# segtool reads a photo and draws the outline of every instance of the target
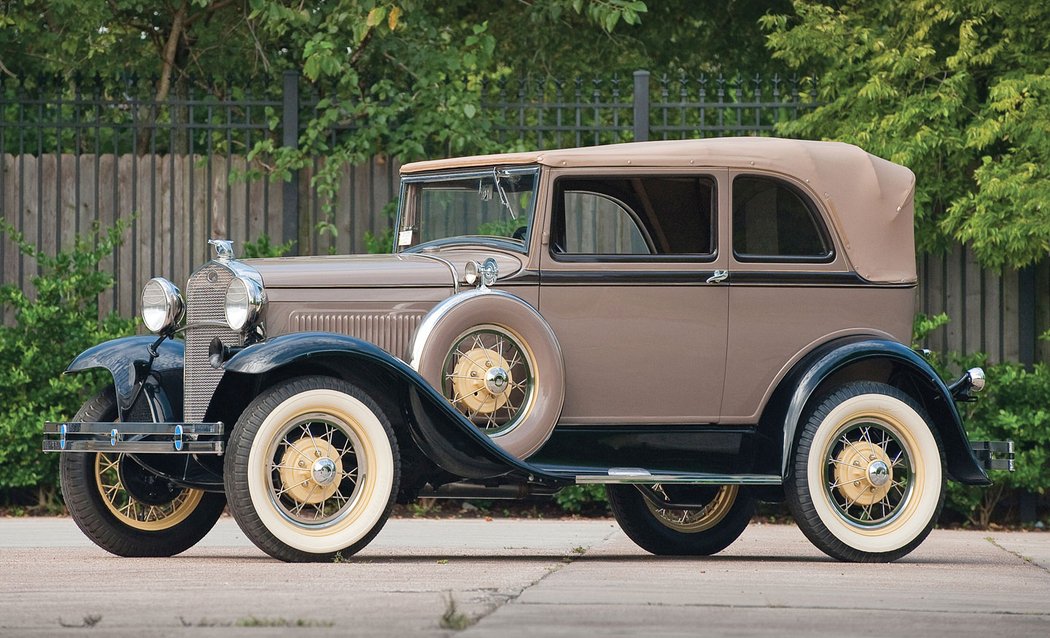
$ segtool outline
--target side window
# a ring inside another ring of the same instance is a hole
[[[565,240],[561,245],[567,254],[620,255],[653,255],[652,243],[636,220],[636,214],[623,203],[606,194],[578,190],[564,192],[564,207],[566,215]]]
[[[561,178],[556,185],[556,203],[551,246],[555,258],[567,259],[582,258],[628,261],[690,258],[700,260],[713,258],[714,180],[708,177],[688,176],[639,176],[610,178]]]
[[[832,259],[832,244],[816,210],[807,197],[789,184],[772,178],[755,176],[737,176],[733,182],[733,247],[736,258],[740,261],[799,261],[826,262]]]

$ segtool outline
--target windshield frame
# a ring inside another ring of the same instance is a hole
[[[504,249],[527,254],[536,218],[536,211],[540,187],[541,169],[540,165],[495,165],[436,173],[405,175],[401,180],[401,194],[393,239],[395,253],[414,252],[430,247],[471,244],[495,244]],[[421,184],[487,178],[491,178],[495,175],[530,175],[534,177],[533,195],[530,204],[521,214],[527,221],[527,231],[522,239],[483,234],[451,236],[403,246],[400,240],[404,232],[417,233]]]

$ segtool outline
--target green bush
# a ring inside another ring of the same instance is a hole
[[[273,244],[269,236],[264,233],[259,236],[254,242],[250,241],[246,241],[243,246],[243,258],[255,258],[278,257],[285,256],[290,252],[294,245],[294,240],[290,240],[282,244]]]
[[[991,472],[992,487],[969,487],[949,482],[946,507],[973,526],[986,527],[992,522],[1006,522],[1017,517],[1016,510],[1008,512],[1003,510],[1015,504],[1023,492],[1028,492],[1044,499],[1050,490],[1050,369],[1044,364],[1038,364],[1031,371],[1016,363],[1001,363],[985,368],[988,384],[975,403],[962,404],[961,411],[971,440],[1013,440],[1015,444],[1015,472]],[[972,358],[961,362],[965,368],[980,362]]]
[[[555,494],[554,499],[558,506],[564,511],[571,514],[589,513],[591,514],[608,512],[608,503],[603,485],[574,485],[563,488]]]
[[[99,374],[62,375],[63,371],[78,353],[103,341],[133,333],[136,322],[113,315],[99,319],[98,295],[113,286],[113,275],[98,270],[98,262],[121,244],[126,224],[119,222],[114,228],[101,232],[97,226],[84,237],[78,237],[72,250],[51,257],[42,253],[9,225],[0,226],[22,253],[34,259],[38,265],[38,274],[31,279],[36,292],[35,299],[11,283],[0,288],[0,300],[8,320],[0,329],[0,468],[0,501],[51,507],[57,504],[57,455],[46,455],[41,452],[42,423],[47,420],[56,421],[71,418],[92,390],[106,379]]]

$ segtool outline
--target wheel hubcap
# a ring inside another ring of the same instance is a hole
[[[869,529],[889,524],[907,507],[912,492],[913,460],[907,448],[888,423],[875,418],[864,418],[845,424],[829,445],[825,453],[825,485],[829,499],[841,518],[852,525]]]
[[[455,342],[443,366],[443,392],[454,406],[477,426],[491,436],[504,435],[518,425],[530,411],[534,400],[535,388],[534,368],[531,354],[516,338],[499,326],[482,326],[466,333]]]
[[[508,402],[508,391],[514,382],[508,369],[510,364],[497,352],[487,348],[476,348],[468,351],[460,357],[455,369],[452,383],[456,396],[460,397],[460,402],[470,411],[481,414],[491,414],[503,407]]]
[[[338,487],[334,479],[342,473],[342,462],[337,449],[326,440],[310,436],[303,436],[287,447],[279,464],[281,482],[288,496],[299,503],[314,505],[332,497]]]
[[[334,524],[352,510],[359,495],[364,472],[361,442],[351,426],[327,415],[318,413],[305,415],[287,428],[268,453],[272,461],[269,467],[271,499],[285,518],[298,526],[314,527]]]
[[[845,447],[839,454],[835,466],[835,482],[840,493],[846,498],[856,504],[869,505],[884,499],[892,484],[892,461],[881,447],[867,442],[861,441]]]

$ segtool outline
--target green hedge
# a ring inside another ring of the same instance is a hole
[[[0,501],[53,509],[58,503],[57,455],[46,455],[41,452],[42,422],[72,418],[92,388],[97,388],[105,379],[99,374],[62,375],[63,371],[78,353],[103,341],[133,333],[136,322],[112,314],[99,319],[98,296],[113,285],[113,276],[97,269],[98,263],[120,245],[126,225],[119,222],[114,228],[103,231],[96,227],[84,237],[78,237],[72,250],[49,256],[40,252],[9,225],[0,226],[21,253],[35,259],[39,273],[32,278],[35,298],[11,283],[0,288],[0,303],[8,320],[0,329],[0,468]]]

